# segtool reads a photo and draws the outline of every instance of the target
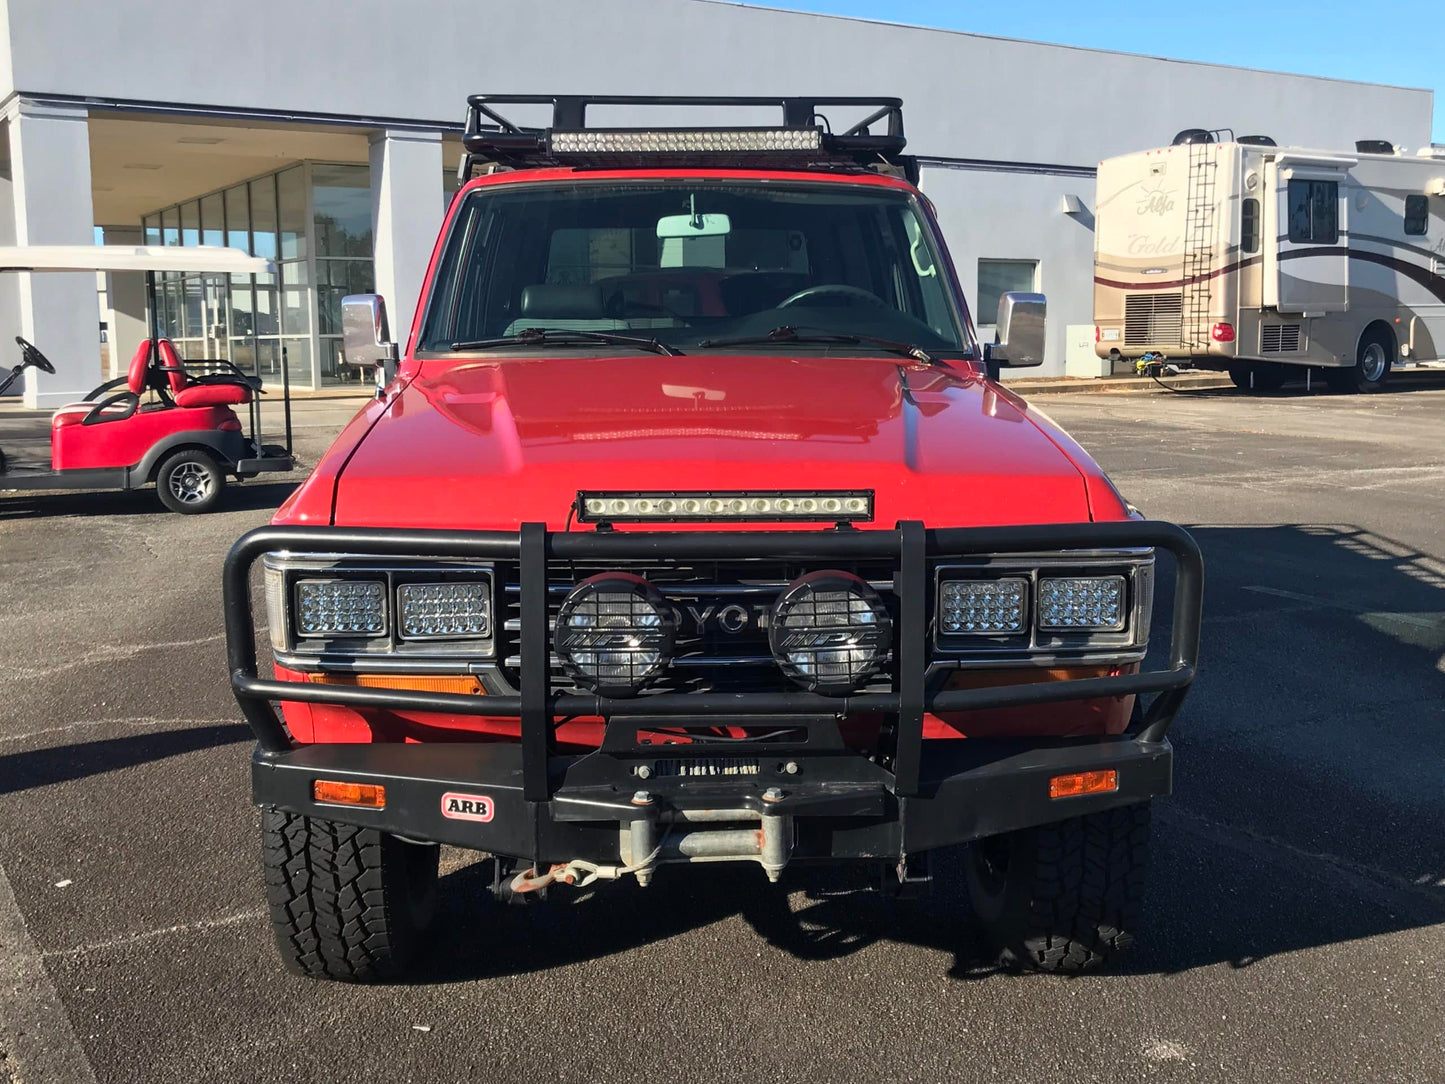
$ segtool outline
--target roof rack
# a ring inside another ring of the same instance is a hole
[[[901,153],[905,146],[901,98],[853,97],[653,96],[586,95],[469,95],[459,179],[465,183],[479,164],[519,169],[555,166],[594,168],[646,166],[837,169],[872,168],[901,174],[917,184],[917,161]],[[772,107],[781,109],[781,126],[608,128],[587,125],[587,109],[592,105],[640,107]],[[545,129],[520,127],[497,110],[509,105],[551,105],[552,125]],[[842,131],[834,131],[821,108],[871,108],[874,112]],[[872,128],[886,120],[886,130],[879,135]]]

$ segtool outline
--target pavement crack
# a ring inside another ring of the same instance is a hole
[[[92,650],[53,665],[41,667],[12,666],[5,672],[3,680],[47,678],[81,667],[130,660],[145,652],[198,646],[223,641],[225,633],[216,634],[190,639],[173,641],[127,644],[102,644]]]

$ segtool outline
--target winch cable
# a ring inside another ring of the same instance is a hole
[[[515,894],[523,894],[540,890],[556,882],[575,887],[586,887],[599,880],[615,880],[651,866],[660,855],[671,832],[670,827],[663,835],[654,849],[642,861],[623,866],[603,865],[580,859],[574,859],[566,863],[553,865],[545,874],[538,875],[535,867],[520,872],[510,881],[510,890]]]

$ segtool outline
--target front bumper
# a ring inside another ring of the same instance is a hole
[[[893,531],[549,533],[537,524],[516,533],[262,527],[240,539],[225,562],[225,600],[232,689],[259,742],[253,761],[253,794],[257,804],[548,864],[582,857],[597,863],[755,858],[772,874],[790,859],[888,859],[1168,794],[1173,754],[1165,736],[1196,673],[1203,565],[1191,536],[1172,524],[1132,520],[1118,523],[934,530],[906,522]],[[250,567],[265,551],[276,550],[518,560],[523,613],[545,612],[548,562],[646,557],[655,560],[764,556],[818,559],[894,557],[898,600],[893,691],[838,698],[806,693],[670,693],[624,700],[558,693],[550,687],[547,621],[522,622],[520,695],[485,697],[265,680],[258,676],[250,586]],[[1174,554],[1176,565],[1168,670],[990,688],[928,687],[928,561],[976,555],[1151,546]],[[272,701],[287,701],[520,718],[518,743],[295,745]],[[923,715],[1156,693],[1137,728],[1120,736],[1078,738],[923,740]],[[694,725],[699,719],[722,724],[783,724],[796,735],[787,743],[731,742],[722,768],[716,745],[669,745],[663,762],[657,746],[635,743],[638,726]],[[566,756],[553,747],[554,719],[582,714],[608,720],[607,738],[596,752]],[[838,720],[855,715],[884,716],[887,746],[871,759],[843,746]],[[376,809],[316,802],[316,780],[381,784],[385,805]],[[1058,775],[1111,770],[1118,774],[1116,789],[1075,797],[1051,798],[1049,781]]]

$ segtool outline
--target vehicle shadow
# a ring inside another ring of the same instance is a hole
[[[166,730],[0,755],[0,795],[13,793],[84,778],[202,750],[255,740],[248,725],[237,723]]]
[[[152,488],[127,491],[44,492],[0,492],[0,520],[108,516],[176,516],[161,504]],[[299,481],[272,481],[228,485],[216,513],[256,511],[278,507],[296,487]]]
[[[1280,388],[1272,390],[1246,390],[1233,387],[1188,388],[1169,385],[1166,378],[1164,385],[1172,393],[1203,399],[1223,398],[1270,399],[1293,399],[1317,396],[1336,396],[1321,374],[1315,373],[1307,382],[1304,376],[1291,380]],[[1399,394],[1445,390],[1445,371],[1426,370],[1394,373],[1383,390],[1373,394],[1387,397]],[[1359,396],[1339,395],[1343,399],[1359,399]]]
[[[1127,974],[1166,974],[1219,964],[1242,968],[1272,956],[1445,923],[1445,803],[1439,801],[1445,754],[1439,735],[1445,722],[1445,562],[1355,527],[1330,525],[1193,528],[1206,558],[1207,591],[1202,676],[1171,737],[1176,746],[1175,795],[1156,803],[1149,884],[1138,943],[1112,970]],[[490,901],[491,864],[481,861],[443,877],[436,945],[413,981],[446,982],[545,970],[611,955],[740,916],[766,943],[805,962],[841,959],[881,941],[920,946],[946,953],[951,978],[978,978],[998,971],[995,955],[969,912],[959,849],[933,856],[934,891],[921,900],[897,900],[867,889],[864,875],[790,869],[776,888],[754,867],[664,868],[646,890],[629,880],[514,908]],[[1162,652],[1171,577],[1161,571],[1155,643]]]

